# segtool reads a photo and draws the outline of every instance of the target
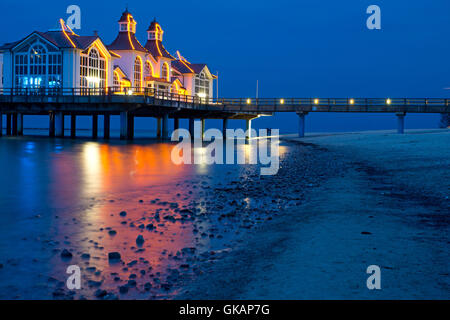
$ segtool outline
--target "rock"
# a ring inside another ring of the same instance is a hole
[[[144,284],[144,288],[147,292],[148,291],[152,288],[152,284],[148,282]]]
[[[127,287],[129,286],[123,285],[125,286],[121,286],[119,287],[119,291],[121,294],[125,294],[128,293],[129,288]]]
[[[94,293],[95,297],[99,298],[103,298],[104,297],[108,294],[106,290],[99,289]]]
[[[113,236],[117,234],[118,233],[114,230],[111,230],[107,233],[109,233],[109,235]]]
[[[121,257],[120,253],[116,252],[110,252],[108,255],[108,259],[111,260],[120,260],[121,258]]]
[[[90,254],[86,253],[83,253],[81,256],[82,259],[86,259],[86,260],[90,259]]]
[[[129,280],[128,283],[128,287],[136,287],[137,283],[135,280]]]
[[[154,228],[155,228],[153,224],[148,224],[146,227],[146,229],[150,231],[154,230]]]
[[[70,252],[66,249],[64,249],[61,253],[61,257],[67,259],[73,258],[72,257],[72,253]]]
[[[122,217],[123,217],[127,216],[127,212],[126,211],[122,211],[122,213],[121,211],[119,215]]]
[[[90,280],[88,282],[88,286],[91,287],[100,287],[102,285],[102,281],[98,281]]]
[[[137,245],[142,245],[145,241],[143,236],[141,235],[139,235],[136,240]]]
[[[370,232],[364,231],[362,232],[361,233],[361,234],[365,235],[369,235],[373,234]]]

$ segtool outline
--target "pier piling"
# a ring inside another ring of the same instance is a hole
[[[157,138],[161,138],[162,135],[161,130],[161,118],[157,118]]]
[[[168,125],[168,114],[166,114],[163,116],[162,131],[163,139],[166,140],[168,139],[168,134],[169,130]]]
[[[397,118],[397,130],[398,134],[404,134],[404,120],[406,113],[398,113],[396,114]]]
[[[12,116],[12,134],[13,136],[17,136],[18,134],[18,117],[17,113],[14,113]]]
[[[298,112],[297,114],[299,117],[299,125],[298,132],[299,138],[303,138],[305,135],[305,118],[308,113],[306,112]]]
[[[179,118],[174,118],[174,132],[179,129]],[[177,139],[178,139],[178,135],[174,134],[174,138]],[[170,136],[169,139],[171,138]]]
[[[6,127],[6,135],[9,136],[10,136],[12,132],[11,131],[11,126],[12,116],[9,112],[6,117],[6,122],[7,120]]]
[[[253,136],[251,136],[252,125],[252,121],[251,119],[247,119],[246,122],[246,138],[249,139]]]
[[[98,137],[98,116],[97,114],[93,114],[92,117],[92,137],[93,139],[97,139]]]
[[[0,137],[3,136],[3,114],[4,113],[0,112]]]
[[[110,139],[110,115],[105,113],[104,116],[104,127],[103,125],[104,132],[103,137],[104,135],[104,139]]]
[[[194,129],[195,119],[193,118],[189,118],[189,132],[192,140],[193,138],[194,140]]]
[[[54,137],[55,135],[55,114],[54,112],[50,112],[49,115],[49,135],[50,137]]]
[[[64,116],[62,112],[57,112],[56,111],[54,120],[55,132],[55,136],[58,137],[64,137]]]
[[[17,116],[18,117],[17,121],[18,129],[17,128],[18,134],[19,136],[23,136],[23,115],[22,113],[18,113]]]
[[[121,112],[120,115],[120,139],[123,140],[127,139],[128,133],[128,112]]]
[[[75,114],[71,114],[71,135],[70,135],[72,139],[76,138],[76,116]]]
[[[227,137],[226,131],[228,127],[228,120],[229,119],[225,118],[223,120],[223,139],[225,140]]]

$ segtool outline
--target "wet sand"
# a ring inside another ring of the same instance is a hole
[[[446,130],[420,130],[407,132],[404,136],[389,132],[314,135],[300,140],[293,137],[284,137],[308,148],[315,148],[321,159],[335,159],[334,171],[319,165],[314,168],[323,179],[306,192],[303,201],[294,207],[283,211],[279,216],[256,230],[231,254],[210,269],[179,298],[239,299],[448,299],[450,295],[449,203],[450,187],[450,132]],[[366,268],[370,265],[378,265],[381,269],[381,290],[368,290],[366,286]]]

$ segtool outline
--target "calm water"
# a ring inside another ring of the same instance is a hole
[[[0,141],[0,165],[2,169],[0,189],[0,263],[4,265],[0,273],[0,298],[52,298],[52,293],[59,288],[64,288],[66,266],[75,264],[82,268],[83,284],[93,281],[102,281],[102,289],[115,290],[137,274],[138,289],[129,292],[127,298],[148,298],[150,294],[141,288],[146,281],[152,284],[151,296],[156,297],[176,295],[176,288],[167,293],[160,290],[159,285],[182,263],[190,259],[181,252],[183,248],[196,247],[198,252],[223,249],[224,243],[233,240],[233,235],[224,231],[219,237],[206,236],[212,234],[208,230],[217,228],[213,220],[202,219],[194,221],[182,216],[182,209],[187,208],[199,214],[208,214],[209,208],[214,207],[215,189],[249,175],[259,174],[259,167],[249,165],[223,165],[219,166],[195,165],[175,165],[169,160],[173,144],[148,141],[139,141],[132,143],[113,141],[107,143],[84,140],[52,139],[42,137],[2,137]],[[108,252],[119,251],[125,264],[110,264],[107,258]],[[76,294],[91,298],[96,288],[95,284],[90,287],[86,285]],[[63,260],[60,255],[62,249],[68,249],[74,255],[71,260]],[[147,241],[141,246],[136,246],[136,238],[141,233]],[[238,152],[245,152],[247,156],[254,151],[247,145]],[[152,223],[156,229],[150,231],[142,227]],[[164,219],[165,214],[173,216],[177,222]],[[255,199],[247,199],[249,205],[258,205]],[[82,253],[88,253],[91,259],[82,259]],[[118,215],[122,211],[128,212],[126,218]],[[196,271],[191,269],[186,273],[194,275]],[[112,229],[117,234],[109,234]]]

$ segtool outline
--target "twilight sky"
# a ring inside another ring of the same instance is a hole
[[[88,1],[84,0],[66,1],[21,1],[1,0],[0,43],[15,41],[36,30],[44,31],[55,27],[59,18],[67,19],[66,8],[72,4],[80,5],[82,13],[82,29],[75,32],[88,36],[97,30],[105,44],[111,44],[118,31],[117,21],[127,5],[137,21],[137,37],[144,45],[148,26],[155,16],[165,30],[164,45],[172,54],[178,49],[190,62],[207,62],[213,73],[220,72],[220,97],[255,97],[256,79],[260,84],[259,97],[450,97],[450,70],[450,0],[355,0],[337,1],[333,0],[261,1],[198,1]],[[313,114],[307,117],[307,131],[340,131],[395,128],[395,115],[341,114]],[[291,114],[273,116],[255,121],[255,126],[281,128],[285,131],[296,131],[297,117]],[[434,115],[407,115],[406,128],[436,127],[439,116]],[[373,4],[381,6],[382,30],[368,30],[366,26],[366,8]]]

